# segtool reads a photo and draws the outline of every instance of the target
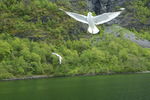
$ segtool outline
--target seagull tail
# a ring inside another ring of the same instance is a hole
[[[89,26],[88,31],[92,34],[96,34],[100,31],[99,30],[96,26],[93,27],[95,28],[93,28]]]

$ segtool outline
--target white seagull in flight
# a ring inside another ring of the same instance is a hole
[[[120,8],[121,11],[114,12],[104,13],[100,15],[94,16],[93,17],[91,12],[88,12],[87,16],[86,16],[79,14],[71,12],[65,11],[63,9],[59,9],[63,11],[68,15],[78,21],[89,25],[88,30],[91,34],[96,34],[100,31],[99,30],[96,26],[97,25],[99,25],[107,22],[115,18],[121,14],[122,10],[126,9],[124,8]]]
[[[59,64],[61,64],[62,60],[62,58],[59,54],[55,53],[52,53],[52,54],[57,56],[58,58],[59,56]]]

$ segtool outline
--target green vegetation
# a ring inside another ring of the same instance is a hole
[[[150,61],[149,63],[150,55],[150,50],[147,48],[143,48],[132,42],[121,37],[117,38],[111,35],[103,35],[103,27],[99,27],[101,30],[101,34],[93,35],[88,34],[84,25],[80,23],[75,21],[66,15],[61,11],[57,9],[61,6],[62,7],[67,4],[67,5],[71,6],[70,1],[66,0],[66,2],[61,3],[61,1],[54,3],[48,1],[50,0],[0,0],[0,13],[1,11],[0,20],[0,79],[16,77],[24,76],[29,75],[65,75],[88,74],[104,73],[119,72],[133,72],[150,70]],[[60,66],[58,62],[58,58],[54,55],[51,55],[52,52],[56,52],[62,56],[63,60]],[[84,2],[79,2],[80,6],[85,6]],[[63,9],[68,9],[72,7],[68,7]],[[148,33],[146,35],[150,36]]]
[[[133,19],[129,22],[132,24],[132,27],[130,27],[133,31],[134,29],[135,34],[136,32],[138,36],[139,34],[139,36],[144,38],[150,40],[150,1],[148,0],[136,0],[132,1],[128,3],[127,3],[126,7],[127,5],[128,14],[130,19]]]
[[[135,0],[135,2],[131,2],[131,4],[128,9],[133,10],[131,11],[135,11],[133,12],[134,18],[138,19],[139,24],[140,23],[147,24],[150,22],[148,22],[149,20],[150,12],[149,8],[150,10],[149,4],[148,6],[149,0]]]
[[[89,39],[73,40],[74,41],[69,40],[60,45],[55,45],[41,41],[39,42],[34,42],[27,39],[22,39],[15,37],[13,37],[7,34],[1,34],[0,37],[0,72],[0,77],[3,78],[7,78],[15,76],[26,75],[37,75],[41,74],[56,75],[64,75],[87,74],[101,73],[120,72],[130,72],[150,70],[150,64],[149,60],[150,54],[150,50],[142,48],[135,44],[130,41],[122,39],[123,38],[116,38],[112,36],[106,36],[106,40],[97,41],[96,39],[98,38],[92,38],[90,41]],[[56,52],[63,56],[63,60],[62,65],[59,65],[57,56],[51,55],[52,52]]]

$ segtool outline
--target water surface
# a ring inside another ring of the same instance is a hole
[[[0,100],[150,100],[150,74],[128,74],[124,75],[109,75],[91,76],[71,77],[59,78],[41,79],[31,80],[27,80],[7,81],[1,81],[0,84]]]

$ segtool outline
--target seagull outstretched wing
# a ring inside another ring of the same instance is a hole
[[[63,11],[71,17],[80,22],[88,24],[87,19],[87,17],[83,15],[71,12],[64,11],[63,9],[59,9]]]
[[[119,16],[122,11],[120,11],[116,12],[104,13],[103,14],[96,16],[95,15],[93,19],[96,25],[102,24],[107,22],[117,17],[118,16]]]

